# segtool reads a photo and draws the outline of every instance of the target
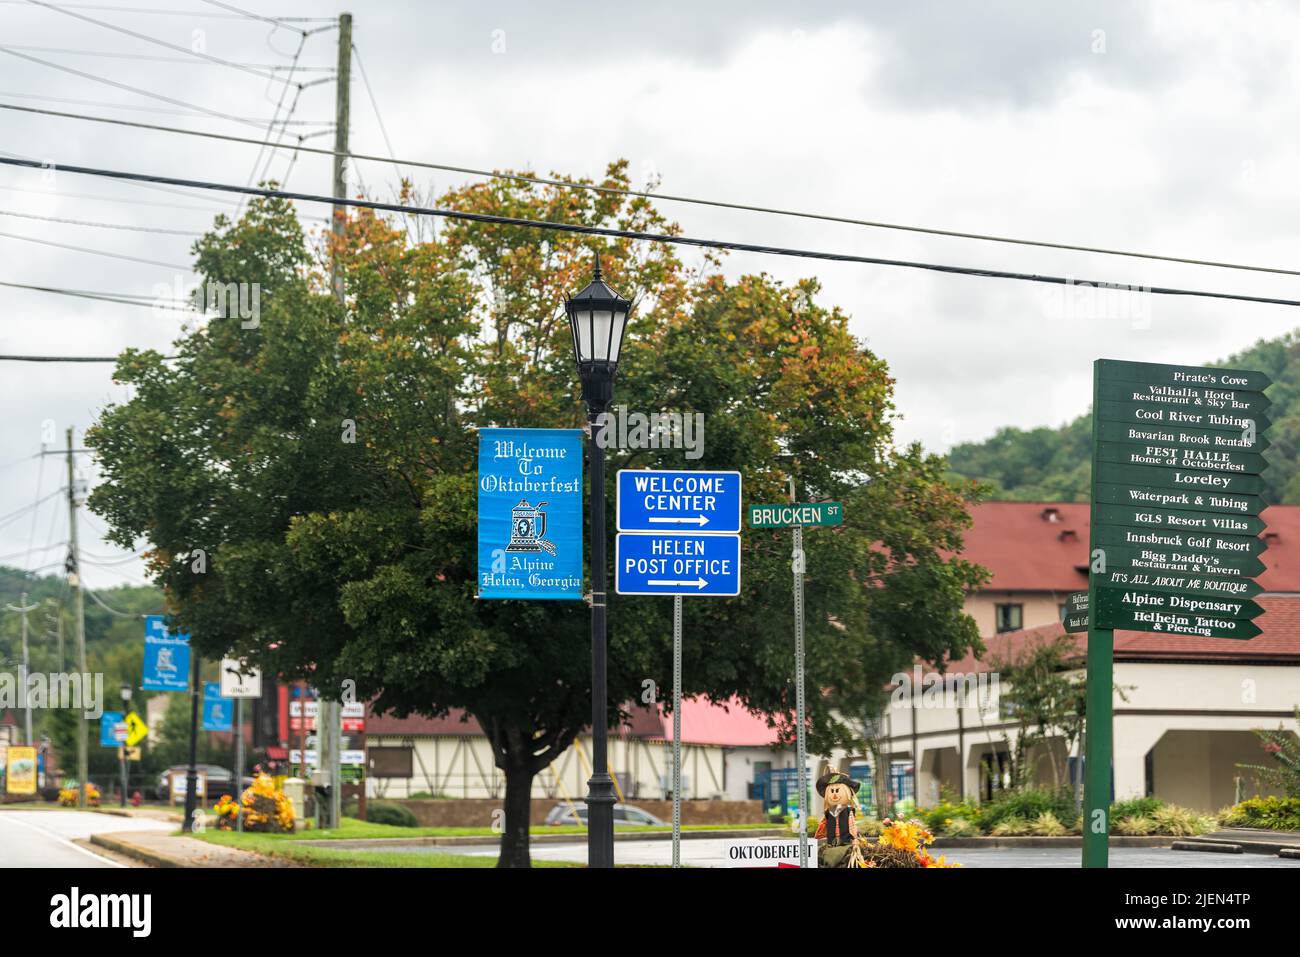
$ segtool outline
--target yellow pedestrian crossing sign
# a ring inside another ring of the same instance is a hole
[[[133,748],[148,736],[149,730],[137,713],[131,712],[124,717],[127,729],[126,745]]]

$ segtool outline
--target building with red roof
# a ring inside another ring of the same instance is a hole
[[[1266,591],[1255,599],[1266,611],[1255,621],[1262,633],[1248,641],[1126,631],[1114,632],[1114,791],[1117,798],[1150,795],[1204,811],[1218,810],[1243,794],[1268,793],[1267,785],[1242,766],[1269,762],[1252,728],[1296,727],[1294,709],[1300,702],[1300,506],[1274,506],[1263,511],[1268,549],[1260,556],[1267,569],[1257,578]],[[1000,672],[1046,642],[1064,642],[1066,662],[1082,675],[1088,635],[1066,635],[1060,621],[1061,606],[1071,592],[1086,590],[1090,516],[1087,504],[994,502],[974,506],[964,557],[989,569],[990,582],[966,603],[987,645],[983,655],[947,663],[944,676],[925,665],[899,678],[881,723],[886,749],[903,787],[924,804],[937,800],[941,790],[985,799],[1006,780],[1018,728],[999,704],[1004,687]],[[1064,785],[1078,779],[1080,744],[1057,733],[1030,755],[1034,779],[1045,785]]]
[[[461,710],[439,717],[369,715],[366,728],[372,795],[400,798],[417,794],[465,798],[497,797],[504,792],[504,774],[495,767],[488,742],[477,720]],[[790,751],[776,744],[777,733],[764,716],[751,713],[736,699],[719,703],[697,698],[683,700],[681,722],[683,761],[682,795],[686,799],[747,800],[756,775],[766,770],[794,766]],[[671,750],[674,718],[661,704],[629,708],[629,722],[611,729],[609,765],[624,800],[655,800],[671,797]],[[560,801],[582,799],[590,776],[590,735],[585,733],[534,781],[533,798]]]

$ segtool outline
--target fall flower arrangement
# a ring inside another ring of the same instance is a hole
[[[900,821],[884,819],[879,836],[873,841],[869,838],[858,838],[855,856],[855,866],[866,868],[953,868],[961,865],[947,863],[945,857],[934,858],[927,849],[934,840],[934,836],[923,823],[915,819]]]
[[[219,827],[233,826],[242,806],[244,831],[279,833],[293,831],[295,818],[291,802],[283,792],[277,789],[271,777],[265,773],[257,773],[252,784],[244,793],[239,804],[223,795],[223,802],[215,807],[220,821],[228,821],[229,825],[219,823]],[[236,816],[228,816],[232,805]]]
[[[79,803],[79,787],[66,787],[59,790],[58,802],[62,807],[76,807]],[[100,807],[101,791],[94,785],[89,783],[86,787],[87,798],[86,802],[88,807]]]
[[[239,814],[242,809],[240,803],[234,800],[232,796],[223,794],[218,802],[213,808],[216,819],[217,828],[221,830],[235,830]]]

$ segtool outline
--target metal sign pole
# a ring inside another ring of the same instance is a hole
[[[680,867],[681,811],[681,677],[683,597],[676,594],[673,598],[673,751],[672,783],[673,797],[672,822],[672,867]]]
[[[243,792],[242,781],[245,759],[243,733],[243,696],[235,698],[235,773],[233,785],[233,797],[236,802],[242,803],[242,796]],[[236,823],[236,831],[243,832],[243,813],[238,813]]]
[[[804,622],[803,581],[805,566],[803,547],[803,528],[796,525],[793,530],[793,560],[796,676],[797,763],[798,799],[798,818],[800,837],[800,867],[808,867],[809,854],[807,801],[805,719],[804,660]]]

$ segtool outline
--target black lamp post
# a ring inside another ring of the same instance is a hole
[[[604,451],[597,441],[597,418],[610,409],[614,379],[631,303],[603,282],[597,255],[593,281],[578,294],[565,300],[590,428],[588,443],[591,542],[590,563],[592,585],[591,630],[593,675],[592,702],[593,768],[587,796],[589,868],[612,868],[614,863],[614,837],[613,812],[616,796],[607,761],[607,671],[604,467]]]

